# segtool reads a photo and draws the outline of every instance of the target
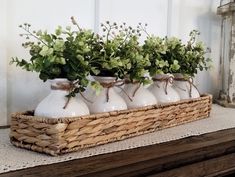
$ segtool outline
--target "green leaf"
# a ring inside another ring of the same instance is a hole
[[[81,41],[77,44],[80,46],[83,46],[84,44],[85,43]]]
[[[98,75],[100,72],[100,70],[94,67],[92,67],[91,70],[94,75]]]
[[[94,91],[95,90],[96,95],[99,95],[101,92],[103,88],[100,84],[100,83],[96,81],[92,81],[91,83],[91,87]]]
[[[79,60],[82,61],[84,61],[85,60],[83,56],[79,54],[75,57]]]
[[[131,69],[132,66],[131,63],[127,63],[126,66],[126,67],[128,70]]]
[[[59,36],[62,34],[62,27],[60,26],[59,25],[55,31],[55,33],[58,37]]]
[[[52,74],[56,76],[56,77],[60,75],[61,71],[62,70],[58,67],[53,67],[50,71]]]
[[[66,62],[65,58],[61,57],[56,57],[55,62],[56,60],[56,63],[64,65],[66,64]]]
[[[63,51],[65,47],[64,45],[64,41],[61,39],[57,39],[56,38],[55,43],[53,47],[55,51]]]
[[[80,84],[85,87],[89,84],[89,81],[86,79],[80,79]]]
[[[47,46],[43,46],[42,49],[39,54],[42,56],[48,56],[52,54],[53,52],[53,48],[48,48]]]
[[[49,79],[49,77],[46,73],[42,72],[39,74],[39,78],[45,82],[45,81]]]
[[[70,31],[71,30],[71,26],[66,26],[66,30]]]
[[[37,36],[41,36],[42,35],[42,31],[40,30],[39,29],[36,33]]]
[[[157,69],[155,74],[164,74],[164,72],[162,70],[158,69]]]

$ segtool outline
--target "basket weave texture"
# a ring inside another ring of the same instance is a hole
[[[57,155],[79,150],[85,148],[125,139],[131,137],[159,130],[197,120],[209,117],[212,103],[212,95],[202,95],[200,98],[185,100],[173,103],[149,106],[140,108],[121,111],[116,111],[85,116],[78,117],[53,119],[45,117],[41,117],[33,116],[33,111],[30,111],[22,113],[13,113],[11,117],[11,130],[10,135],[11,143],[18,147],[29,149],[34,151],[46,153],[54,156]]]

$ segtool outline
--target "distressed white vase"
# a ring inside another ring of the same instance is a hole
[[[112,111],[119,110],[123,110],[127,109],[127,105],[123,98],[115,91],[113,87],[103,87],[103,88],[99,95],[95,95],[94,91],[88,98],[88,99],[92,97],[91,95],[93,95],[93,97],[91,100],[92,103],[88,105],[91,113],[99,113]],[[102,84],[107,84],[114,83],[115,81],[115,77],[107,77],[93,76],[93,78],[97,81]]]
[[[180,98],[177,92],[172,86],[172,84],[173,78],[166,74],[157,74],[157,75],[153,77],[154,82],[153,83],[149,88],[149,90],[153,93],[156,98],[159,104],[160,103],[166,103],[175,102],[180,100]]]
[[[127,107],[130,108],[136,108],[151,105],[157,104],[157,101],[154,95],[146,88],[141,84],[137,83],[126,83],[123,90],[121,93],[122,98],[123,97],[127,104]]]
[[[65,106],[68,99],[66,96],[69,92],[68,89],[70,85],[70,81],[66,79],[55,79],[50,81],[51,83],[51,90],[50,94],[41,101],[38,105],[35,110],[35,116],[40,116],[53,118],[66,117],[72,117],[77,116],[88,115],[89,111],[88,107],[84,102],[79,96],[70,98],[70,99],[66,107]]]
[[[197,89],[192,82],[194,81],[190,80],[192,81],[184,80],[184,76],[181,74],[174,74],[175,79],[174,80],[174,88],[178,93],[180,97],[181,100],[186,99],[199,98],[200,96],[200,94]],[[191,86],[191,91],[190,89]]]

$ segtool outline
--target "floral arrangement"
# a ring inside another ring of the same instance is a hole
[[[15,63],[19,66],[28,71],[34,71],[39,73],[39,78],[44,81],[57,78],[66,78],[74,84],[68,97],[74,97],[76,93],[83,92],[90,82],[87,78],[87,75],[116,77],[116,79],[123,79],[127,77],[131,82],[136,81],[145,84],[149,83],[149,78],[144,76],[149,72],[151,77],[157,74],[170,73],[181,73],[186,76],[193,76],[197,73],[198,69],[201,70],[210,68],[210,64],[211,59],[204,57],[207,52],[202,42],[196,42],[196,38],[200,33],[194,29],[191,33],[189,41],[184,45],[180,39],[174,37],[168,38],[169,37],[162,38],[147,34],[146,25],[142,26],[140,22],[136,29],[124,23],[120,25],[108,21],[101,24],[103,35],[96,34],[90,30],[82,29],[78,24],[72,16],[72,22],[78,29],[74,30],[69,26],[64,29],[59,25],[53,34],[46,31],[33,31],[30,29],[31,25],[27,23],[18,26],[26,32],[20,35],[26,38],[26,42],[21,45],[28,50],[31,57],[29,61],[23,59],[21,60],[16,57],[12,59],[11,63]],[[139,41],[142,32],[146,32],[147,36],[142,46]],[[97,82],[91,82],[92,87],[98,90],[100,87]],[[35,39],[30,41],[31,37]]]

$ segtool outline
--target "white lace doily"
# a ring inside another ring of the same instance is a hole
[[[210,118],[205,119],[190,123],[156,132],[143,135],[125,140],[96,147],[84,150],[77,152],[71,153],[56,157],[38,153],[23,149],[17,148],[10,144],[9,139],[9,129],[0,130],[0,173],[41,165],[56,163],[69,160],[76,159],[102,154],[134,148],[161,143],[186,137],[203,134],[220,130],[227,129],[235,127],[235,109],[228,108],[224,108],[217,105],[213,105],[211,114]]]

